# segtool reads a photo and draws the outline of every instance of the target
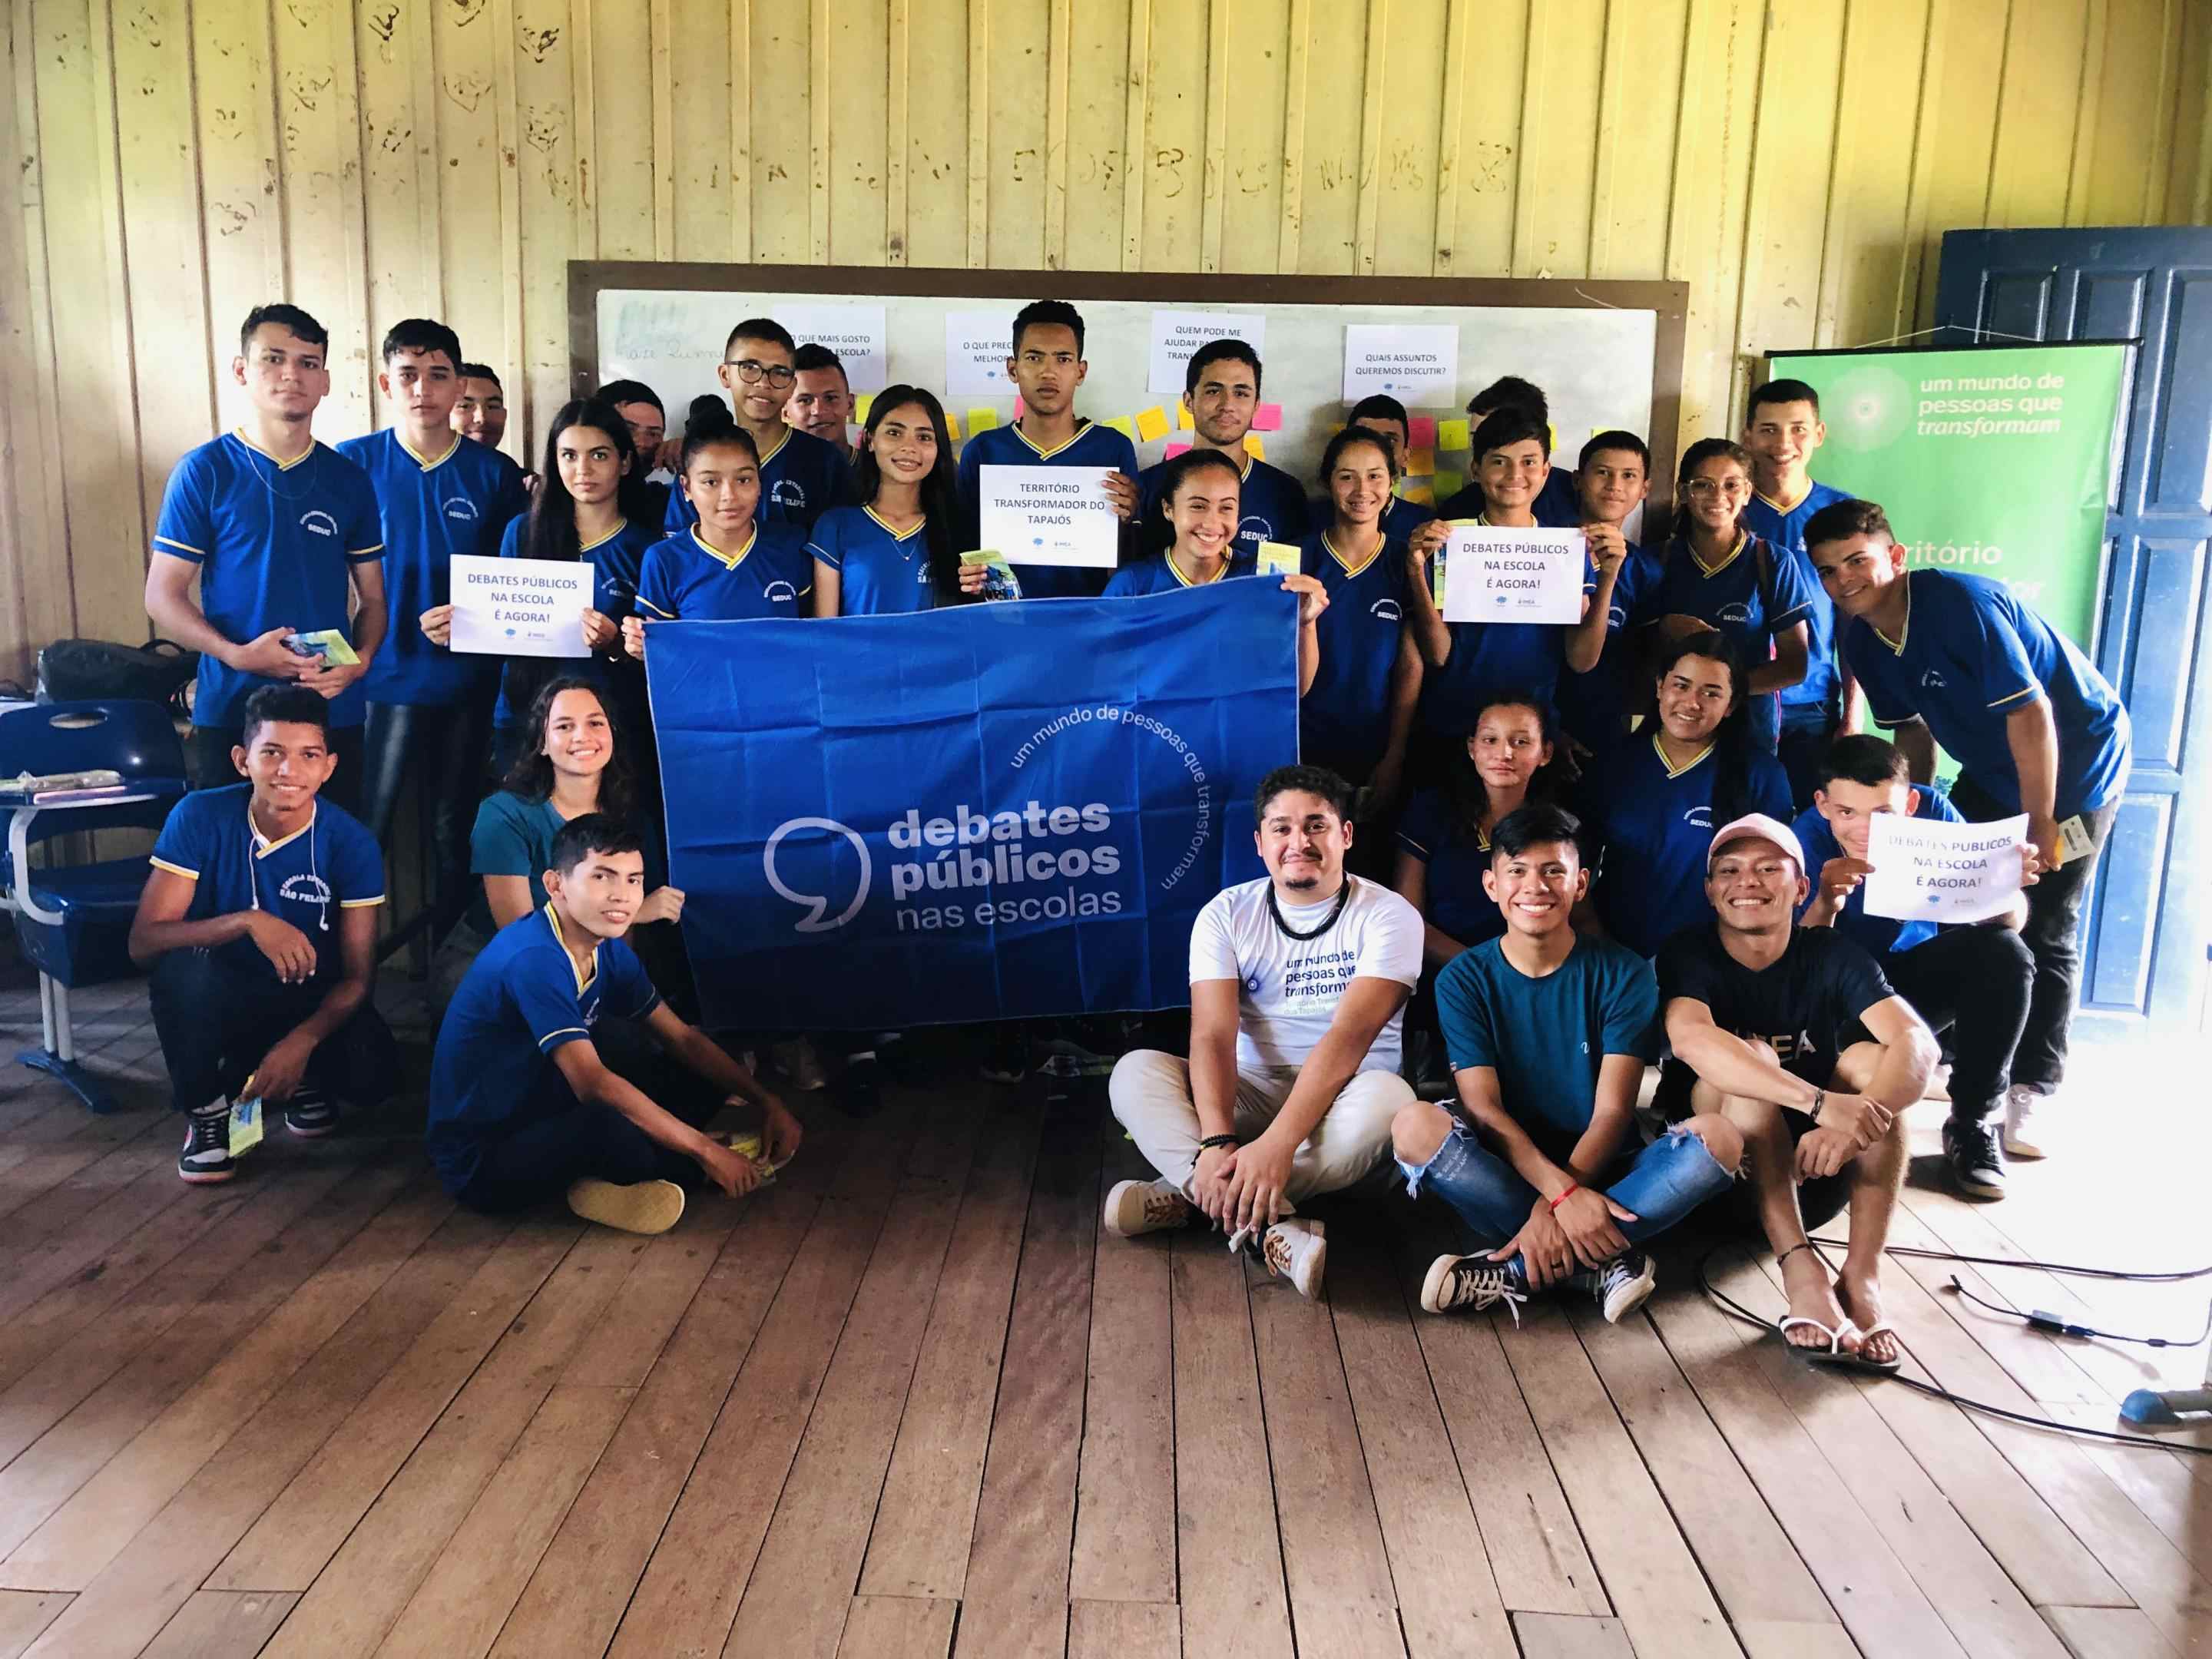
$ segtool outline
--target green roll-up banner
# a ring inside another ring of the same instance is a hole
[[[1810,462],[1816,480],[1882,505],[1912,567],[1932,566],[1999,578],[2086,651],[2092,650],[2109,491],[2118,459],[2117,421],[2132,349],[2122,343],[1885,349],[1771,355],[1771,377],[1802,380],[1819,392],[1828,437]]]

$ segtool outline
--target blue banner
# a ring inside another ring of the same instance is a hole
[[[688,895],[682,925],[709,1025],[767,1030],[870,1029],[1186,1005],[1188,936],[1196,912],[1224,886],[1259,876],[1250,801],[1263,775],[1297,756],[1297,595],[1242,579],[1144,599],[976,604],[914,615],[801,622],[681,622],[652,624],[646,661],[662,770],[672,882]]]

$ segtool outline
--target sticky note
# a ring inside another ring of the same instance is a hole
[[[989,406],[977,406],[968,409],[966,416],[968,430],[971,435],[996,428],[1000,422],[996,410]]]
[[[1448,500],[1465,487],[1467,483],[1466,475],[1457,471],[1440,470],[1434,476],[1432,486],[1437,500]]]
[[[1278,431],[1282,428],[1283,412],[1280,404],[1260,404],[1255,410],[1252,423],[1252,430],[1262,433]]]
[[[1163,409],[1156,405],[1139,411],[1134,418],[1139,440],[1148,442],[1164,436],[1171,428],[1168,417]]]
[[[874,393],[861,393],[856,398],[854,418],[859,423],[866,424],[872,408]]]
[[[1410,415],[1408,420],[1408,447],[1412,449],[1431,449],[1437,446],[1437,422],[1434,416],[1422,415]]]
[[[1023,400],[1018,392],[1015,398],[1012,414],[1013,420],[1018,422],[1022,419],[1025,412],[1025,407]]]
[[[957,415],[948,408],[945,412],[945,416],[949,436],[957,441],[963,435]]]
[[[1243,440],[1243,447],[1247,453],[1255,459],[1265,459],[1264,442],[1257,433],[1248,432]]]
[[[1188,406],[1179,402],[1176,408],[1176,423],[1178,429],[1187,431],[1194,430],[1194,422],[1191,413]]]
[[[1448,451],[1457,450],[1463,451],[1471,448],[1471,427],[1468,420],[1462,418],[1443,420],[1437,422],[1436,428],[1436,447]]]
[[[1188,452],[1193,446],[1188,441],[1175,441],[1168,444],[1164,451],[1164,459],[1171,459],[1179,455]]]
[[[1404,471],[1410,476],[1427,477],[1433,475],[1436,470],[1434,449],[1431,447],[1414,447],[1409,449],[1405,460]]]
[[[1105,424],[1120,432],[1133,443],[1137,441],[1138,435],[1135,425],[1130,417],[1123,416],[1112,417],[1106,421]]]
[[[1429,484],[1408,483],[1400,490],[1401,499],[1419,505],[1433,505],[1433,494]]]

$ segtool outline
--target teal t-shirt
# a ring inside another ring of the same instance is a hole
[[[1587,1127],[1594,1113],[1595,1089],[1603,1056],[1619,1053],[1648,1064],[1658,1058],[1658,987],[1651,966],[1634,952],[1611,940],[1580,936],[1568,958],[1547,977],[1529,978],[1504,958],[1502,939],[1492,939],[1462,953],[1443,969],[1434,989],[1438,1017],[1453,1070],[1486,1066],[1498,1073],[1502,1105],[1550,1158],[1564,1157]]]
[[[471,871],[473,876],[521,876],[528,880],[532,910],[543,911],[547,901],[541,874],[550,865],[553,843],[566,822],[549,799],[534,800],[509,790],[501,790],[486,798],[479,807],[471,835]],[[645,889],[649,893],[665,883],[665,874],[656,835],[644,834]],[[480,878],[465,918],[488,937],[497,930]]]

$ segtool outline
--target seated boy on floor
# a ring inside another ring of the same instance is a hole
[[[1452,1206],[1483,1248],[1473,1254],[1438,1255],[1425,1279],[1420,1305],[1430,1313],[1512,1305],[1562,1282],[1589,1289],[1607,1322],[1618,1322],[1649,1298],[1656,1276],[1639,1243],[1667,1230],[1731,1184],[1744,1150],[1740,1132],[1717,1114],[1693,1117],[1639,1148],[1633,1110],[1644,1066],[1658,1055],[1658,985],[1650,965],[1621,944],[1575,933],[1569,918],[1589,882],[1578,848],[1579,821],[1559,807],[1535,804],[1512,811],[1494,828],[1484,888],[1503,912],[1507,932],[1453,958],[1437,978],[1435,1000],[1463,1116],[1425,1100],[1404,1107],[1392,1125],[1395,1149],[1413,1197],[1426,1186]]]
[[[429,1093],[427,1148],[443,1186],[465,1206],[493,1213],[524,1209],[561,1194],[578,1216],[632,1233],[665,1232],[684,1213],[684,1182],[702,1176],[732,1197],[751,1192],[762,1180],[763,1166],[700,1127],[722,1105],[741,1102],[760,1109],[763,1161],[772,1167],[797,1150],[802,1129],[783,1103],[704,1033],[690,1025],[665,1004],[623,939],[644,894],[641,838],[609,815],[591,813],[570,820],[556,836],[543,882],[548,902],[504,927],[477,957],[449,1006],[437,1041]],[[594,1046],[591,1030],[602,1017],[635,1018],[699,1085],[684,1102],[658,1102],[607,1067]]]
[[[375,969],[376,913],[385,896],[381,854],[365,825],[318,795],[337,766],[329,742],[328,699],[304,685],[267,685],[246,699],[241,738],[230,760],[248,781],[191,792],[174,806],[157,838],[127,946],[133,961],[149,970],[151,1011],[178,1108],[189,1120],[177,1170],[185,1182],[207,1185],[233,1177],[229,1123],[233,1103],[249,1095],[284,1109],[289,1129],[304,1139],[328,1134],[336,1126],[338,1092],[353,1104],[376,1104],[392,1091],[398,1072],[396,1042],[370,1000]]]

